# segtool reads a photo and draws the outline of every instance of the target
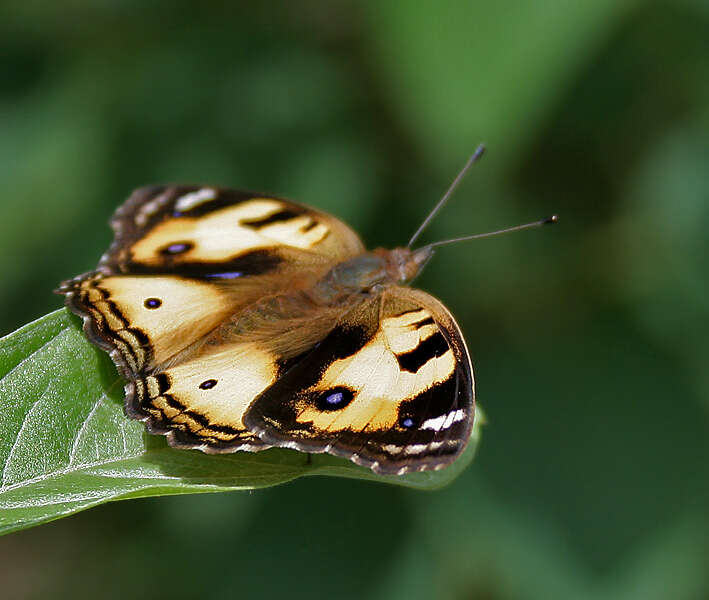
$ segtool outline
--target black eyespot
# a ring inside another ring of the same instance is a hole
[[[176,242],[168,245],[160,249],[160,253],[164,255],[175,255],[184,253],[194,248],[194,244],[190,242]]]
[[[402,419],[401,418],[400,423],[401,427],[408,429],[412,428],[415,424],[414,420],[410,417],[406,417]]]
[[[144,306],[149,309],[154,309],[158,308],[162,305],[162,301],[158,298],[149,298],[144,301]]]
[[[322,392],[316,397],[315,402],[318,409],[322,411],[331,411],[340,410],[349,405],[354,398],[354,392],[348,388],[343,386],[339,386]]]
[[[216,379],[210,379],[203,381],[199,386],[200,389],[207,390],[212,388],[216,386],[218,382],[217,381]]]

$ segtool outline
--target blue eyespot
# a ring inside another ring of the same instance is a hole
[[[192,249],[195,245],[190,242],[176,242],[166,246],[160,250],[161,253],[167,255],[175,255],[184,253]]]
[[[334,407],[340,405],[344,399],[344,395],[340,392],[336,392],[328,395],[325,399],[326,403]]]
[[[149,298],[145,300],[144,304],[145,308],[151,309],[155,309],[160,307],[162,305],[162,301],[158,298]]]
[[[235,271],[233,272],[228,272],[208,274],[204,276],[208,278],[227,279],[233,279],[241,277],[244,273],[239,271]]]
[[[414,426],[414,421],[410,417],[406,417],[400,421],[401,426],[407,429],[408,429]]]
[[[216,379],[210,379],[203,381],[199,386],[200,389],[207,390],[212,388],[216,386],[218,382],[217,381]]]
[[[355,395],[353,391],[344,386],[339,386],[326,390],[320,393],[314,398],[314,402],[318,409],[322,411],[334,411],[343,409],[351,403]]]

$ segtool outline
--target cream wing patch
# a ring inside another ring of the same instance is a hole
[[[165,371],[170,381],[170,386],[167,392],[188,409],[204,416],[210,424],[240,429],[245,429],[241,418],[253,399],[276,380],[278,373],[276,358],[265,349],[256,344],[230,344],[222,347],[216,352],[208,354],[198,353],[193,359],[170,368]]]
[[[335,361],[326,369],[318,383],[304,391],[309,395],[321,393],[344,385],[355,392],[354,400],[343,409],[335,413],[324,412],[306,403],[299,407],[298,421],[311,422],[315,428],[330,431],[345,429],[356,431],[391,428],[397,424],[399,403],[403,399],[415,397],[435,385],[446,381],[456,369],[456,361],[452,351],[447,346],[438,353],[424,356],[414,372],[403,370],[400,363],[399,354],[413,352],[434,335],[440,335],[430,313],[424,309],[398,316],[383,319],[376,335],[354,355]]]
[[[269,447],[244,426],[242,417],[255,395],[274,382],[278,373],[277,363],[270,353],[256,344],[224,345],[220,350],[195,354],[191,359],[134,382],[128,411],[131,416],[149,421],[148,425],[152,432],[167,434],[171,444],[178,447],[199,448],[209,453],[232,452],[239,450],[258,451]]]
[[[305,212],[299,214],[291,209],[283,201],[267,198],[254,198],[235,205],[219,209],[204,215],[189,217],[189,210],[177,218],[164,220],[153,227],[147,235],[132,245],[131,250],[133,260],[143,265],[156,267],[162,265],[166,255],[170,255],[173,262],[202,261],[214,262],[225,261],[257,249],[271,248],[284,245],[306,250],[312,249],[329,234],[330,228]],[[177,199],[177,204],[189,207],[199,206],[196,200],[206,197],[192,194]]]

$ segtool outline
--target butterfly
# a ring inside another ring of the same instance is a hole
[[[63,282],[58,290],[72,311],[83,318],[83,329],[89,340],[109,353],[125,380],[125,413],[144,422],[151,433],[165,435],[171,446],[213,453],[263,450],[274,446],[341,456],[385,475],[444,468],[461,454],[470,436],[475,414],[474,383],[470,356],[460,329],[447,307],[426,292],[406,286],[433,255],[433,246],[367,251],[356,233],[333,216],[281,198],[208,186],[169,185],[139,188],[116,212],[111,222],[116,237],[94,271]]]

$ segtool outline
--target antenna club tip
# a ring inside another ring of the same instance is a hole
[[[543,220],[543,224],[553,224],[558,222],[558,215],[553,215]]]

